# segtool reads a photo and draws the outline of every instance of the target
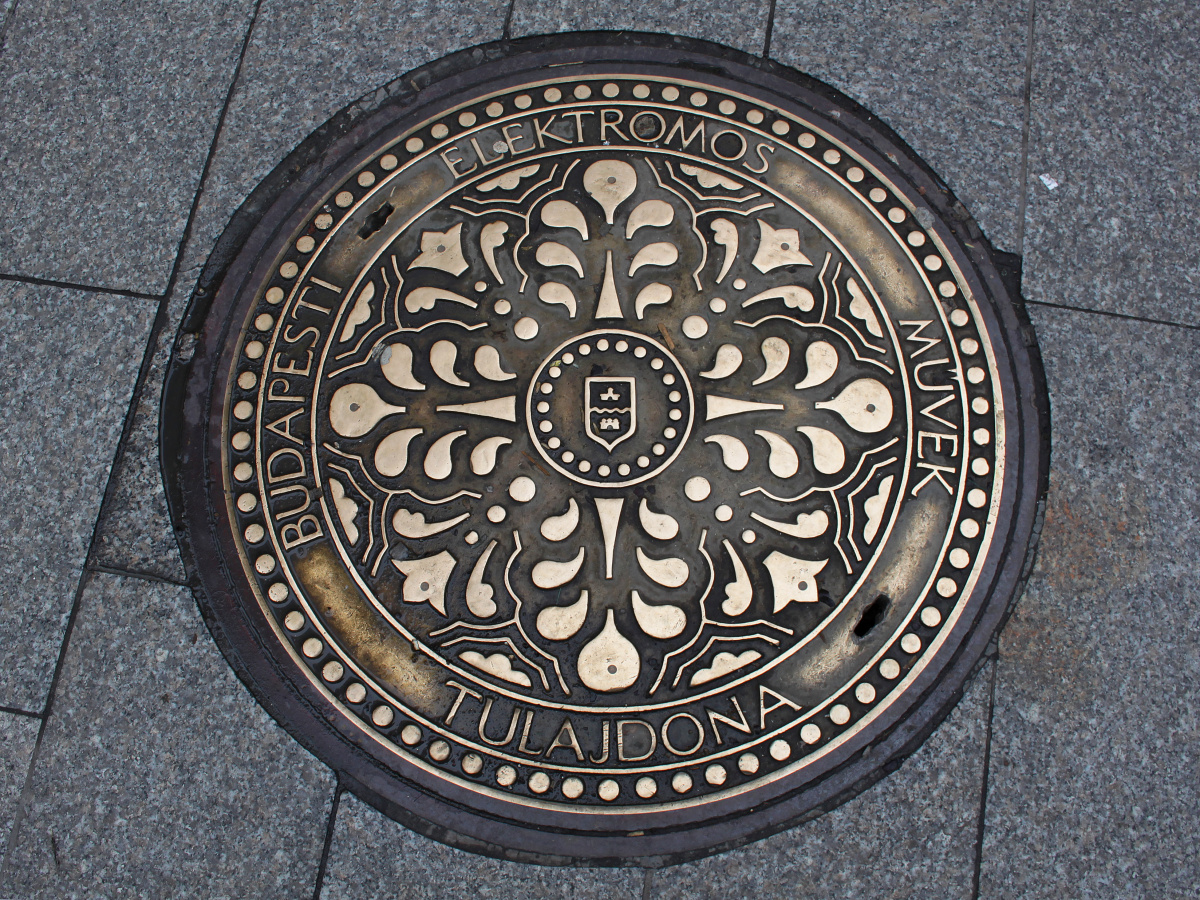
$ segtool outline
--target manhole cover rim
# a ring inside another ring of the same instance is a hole
[[[206,470],[209,477],[221,479],[219,456],[185,439],[179,446],[172,441],[186,424],[177,420],[180,410],[164,407],[164,461],[167,467],[173,514],[193,572],[200,566],[201,576],[194,589],[203,608],[220,609],[223,631],[217,637],[223,649],[263,704],[307,746],[336,754],[348,779],[362,787],[367,799],[421,831],[438,836],[437,826],[404,810],[439,807],[429,818],[460,833],[448,839],[481,849],[474,838],[488,831],[485,819],[456,808],[455,804],[474,804],[482,814],[508,818],[509,802],[499,800],[493,810],[486,796],[464,789],[435,774],[428,783],[447,799],[379,777],[387,767],[360,752],[345,753],[319,723],[327,720],[333,708],[317,690],[298,689],[290,681],[278,682],[278,670],[296,662],[291,656],[281,657],[281,643],[261,633],[262,623],[250,620],[226,587],[204,576],[237,559],[240,551],[227,526],[216,544],[190,531],[187,521],[226,525],[219,513],[214,519],[207,496],[196,507],[197,496],[181,491],[179,479],[189,470]],[[530,859],[543,862],[582,858],[631,861],[635,857],[668,856],[674,859],[704,854],[747,838],[777,830],[815,805],[826,804],[855,785],[882,776],[882,762],[910,752],[917,740],[953,707],[945,698],[960,685],[1008,608],[990,601],[993,593],[1010,594],[1024,573],[1024,553],[1009,553],[1000,566],[992,565],[992,583],[986,591],[976,588],[970,609],[948,639],[961,644],[955,658],[939,657],[922,674],[923,680],[940,683],[901,715],[908,737],[899,742],[891,716],[875,722],[863,733],[877,742],[871,760],[827,760],[832,773],[799,787],[780,785],[780,793],[794,795],[773,805],[769,815],[710,824],[673,834],[658,813],[626,812],[613,818],[598,810],[591,819],[606,835],[597,847],[596,836],[563,834],[549,841],[543,832],[531,831],[502,851],[497,844],[481,848],[487,853],[526,853]],[[203,317],[205,329],[192,361],[173,357],[167,396],[182,397],[188,369],[198,361],[219,357],[232,318],[209,313],[226,309],[264,260],[273,259],[272,250],[294,210],[288,199],[305,197],[319,181],[335,182],[369,155],[357,146],[363,136],[394,118],[426,118],[429,104],[423,100],[419,115],[410,108],[400,111],[385,101],[376,113],[363,117],[361,108],[340,114],[332,122],[355,123],[344,131],[336,126],[320,130],[288,158],[313,158],[317,149],[342,163],[316,177],[305,172],[290,186],[277,176],[289,167],[287,160],[259,189],[246,206],[264,208],[264,194],[274,201],[258,228],[271,221],[274,237],[256,249],[239,247],[244,236],[237,217],[223,236],[207,267],[181,333],[194,333]],[[1010,522],[999,521],[989,554],[992,559],[1015,536],[1014,547],[1026,547],[1045,487],[1045,430],[1038,421],[1045,411],[1036,401],[1045,395],[1036,358],[1018,366],[1019,356],[1029,353],[1021,338],[1022,323],[1011,304],[993,308],[992,291],[1004,292],[987,248],[976,239],[969,258],[959,243],[975,237],[968,222],[960,219],[965,234],[944,234],[945,249],[958,260],[966,280],[973,283],[980,311],[993,334],[1004,337],[1010,379],[1000,377],[1012,423],[1009,435],[1023,443],[1023,472],[1009,466],[1005,479],[1033,484],[1017,494],[1021,507],[1006,509]],[[534,39],[483,48],[493,61],[475,70],[479,47],[423,68],[398,82],[418,81],[419,72],[465,68],[465,79],[481,79],[489,66],[507,66],[506,80],[518,80],[513,59],[527,52],[525,72],[539,68],[548,57],[574,45],[607,61],[619,57],[634,71],[639,64],[655,70],[665,64],[660,55],[722,53],[728,76],[758,77],[759,85],[741,85],[742,92],[773,93],[762,87],[765,69],[774,83],[786,85],[794,92],[815,89],[813,97],[827,100],[836,93],[786,69],[714,45],[639,35],[635,45],[621,43],[598,48],[588,42],[596,37]],[[890,134],[867,131],[868,143],[818,112],[823,124],[862,157],[876,160],[885,172],[890,162],[907,181],[926,188],[925,201],[945,198],[945,207],[933,228],[944,232],[953,197],[940,191],[927,169],[904,144],[892,144]],[[744,796],[710,801],[703,806],[673,812],[671,824],[676,827],[738,813],[751,797],[757,802],[778,800],[757,789]],[[541,819],[544,826],[568,829],[581,827],[577,817],[551,809]],[[635,838],[618,838],[617,832],[640,829],[642,820],[660,832]],[[207,385],[188,383],[190,409],[204,395]],[[264,697],[263,684],[273,681],[285,688],[283,696]],[[352,745],[370,745],[370,737],[364,732],[340,737]],[[224,396],[223,373],[216,368],[216,396]],[[210,311],[204,289],[218,284]],[[229,628],[231,614],[246,626],[244,631]],[[416,783],[430,777],[419,769],[410,774]],[[786,94],[771,101],[787,109]],[[815,111],[792,100],[811,119]],[[950,685],[943,690],[944,676],[954,670]],[[274,662],[266,667],[259,655],[265,652]],[[591,64],[580,62],[580,74],[586,74]],[[222,259],[234,262],[221,274]],[[1021,383],[1026,373],[1032,375],[1033,384]],[[297,724],[297,719],[309,719],[310,728]],[[388,94],[386,89],[371,95],[377,99]],[[220,442],[220,427],[216,429],[212,440]],[[856,108],[841,97],[843,108]],[[220,420],[220,410],[207,410]],[[897,193],[912,200],[908,190]],[[195,418],[186,426],[199,426]]]

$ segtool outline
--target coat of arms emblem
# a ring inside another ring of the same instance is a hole
[[[633,435],[636,430],[636,383],[634,377],[587,377],[585,381],[585,429],[588,437],[605,447],[611,453],[616,446]]]

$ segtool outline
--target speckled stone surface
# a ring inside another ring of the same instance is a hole
[[[762,54],[769,8],[769,0],[737,0],[733,3],[714,0],[654,0],[645,3],[633,0],[599,3],[580,3],[573,0],[515,0],[511,32],[515,38],[535,34],[593,30],[629,30],[670,33],[718,41],[753,54]]]
[[[409,900],[441,900],[445,898],[485,898],[489,900],[552,900],[641,900],[644,873],[637,869],[578,869],[536,866],[506,862],[456,850],[418,835],[389,820],[349,793],[343,795],[338,813],[321,900],[390,900],[399,896]]]
[[[0,538],[0,705],[38,712],[43,705],[141,360],[154,310],[152,302],[0,282],[0,448],[0,509],[4,510]]]
[[[1195,76],[1196,59],[1200,57],[1200,22],[1191,3],[1056,0],[1038,3],[1033,78],[1026,269],[1031,299],[1181,322],[1194,322],[1200,310],[1200,220],[1200,164],[1193,149],[1200,140],[1200,83]],[[1039,177],[1046,173],[1058,186],[1052,191]]]
[[[966,898],[971,896],[991,671],[986,665],[966,687],[963,700],[932,736],[902,767],[849,803],[805,825],[732,852],[652,873],[650,895],[658,900],[690,900],[694,898],[756,898],[784,900],[795,898]]]
[[[188,591],[100,574],[87,586],[32,782],[26,816],[0,879],[18,897],[294,898],[312,896],[333,789],[333,776],[270,720],[228,668],[210,639]]]
[[[1192,898],[1200,881],[1196,836],[1200,814],[1200,595],[1195,576],[1199,530],[1195,448],[1200,437],[1194,402],[1200,382],[1200,335],[1195,331],[1133,323],[1074,312],[1037,310],[1035,319],[1045,359],[1054,415],[1054,461],[1049,508],[1036,572],[1001,640],[984,855],[983,896],[991,898]]]
[[[900,134],[955,192],[996,246],[1013,252],[1017,245],[1027,37],[1028,0],[1001,3],[955,0],[933,4],[912,0],[883,4],[866,0],[837,3],[779,0],[776,9],[771,56],[833,85],[867,107]]]
[[[21,0],[9,25],[0,64],[0,190],[0,271],[149,293],[165,290],[248,20],[249,0],[180,3],[113,0],[63,3],[50,0]]]
[[[26,779],[40,724],[40,719],[0,712],[0,835],[6,840],[11,830],[15,810]],[[0,857],[4,853],[0,848]]]
[[[1001,642],[979,897],[991,900],[1191,898],[1200,879],[1200,715],[1200,593],[1197,589],[1196,386],[1200,371],[1199,332],[1043,308],[1034,311],[1053,393],[1055,440],[1050,508],[1037,571]],[[221,659],[185,591],[144,580],[95,575],[84,594],[15,852],[0,875],[0,897],[311,897],[316,884],[333,778],[264,715]],[[165,289],[249,19],[251,0],[161,5],[39,0],[0,1],[0,232],[0,270],[155,293]],[[1200,304],[1197,229],[1200,31],[1193,4],[1047,0],[1036,6],[1025,243],[1025,294],[1038,301],[1191,323]],[[972,880],[990,671],[985,669],[955,713],[903,767],[850,804],[794,830],[719,857],[654,872],[644,893],[641,871],[539,869],[472,856],[414,835],[344,794],[320,897],[809,898],[969,900]],[[155,310],[150,302],[0,283],[1,382],[0,704],[41,710]],[[449,51],[500,37],[507,2],[323,3],[264,0],[180,265],[179,276],[99,528],[94,562],[176,580],[183,576],[160,489],[157,412],[163,366],[184,305],[220,231],[256,184],[309,132],[357,96]],[[945,178],[1001,249],[1017,249],[1028,3],[777,0],[771,55],[834,85],[881,116]],[[770,0],[589,4],[522,0],[514,5],[513,35],[590,28],[674,31],[761,53]],[[37,735],[38,719],[0,713],[0,854]]]
[[[98,539],[97,560],[107,566],[182,581],[183,571],[163,495],[158,453],[158,411],[163,375],[181,316],[205,262],[225,226],[247,196],[293,148],[333,114],[362,95],[416,67],[458,49],[500,38],[508,4],[494,0],[484,3],[424,1],[391,6],[362,2],[337,4],[263,0],[237,86],[231,102],[188,244],[184,247],[178,283],[169,301],[167,319],[139,398],[133,431],[116,473],[112,502],[106,508]]]
[[[170,317],[171,326],[157,335],[145,379],[134,401],[131,429],[114,468],[114,475],[97,529],[92,561],[98,565],[125,572],[149,575],[178,583],[187,579],[167,508],[160,463],[158,420],[163,381],[180,314]]]

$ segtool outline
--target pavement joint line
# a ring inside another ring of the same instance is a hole
[[[1029,9],[1027,19],[1027,54],[1024,79],[1024,113],[1021,142],[1021,166],[1017,226],[1018,230],[1016,254],[1021,257],[1024,252],[1025,229],[1029,168],[1029,149],[1031,129],[1032,85],[1035,43],[1036,0],[1029,0]]]
[[[762,58],[766,59],[770,58],[771,45],[773,34],[773,30],[776,12],[776,0],[770,0],[764,38],[764,46]]]
[[[101,571],[101,566],[93,561],[97,548],[97,537],[111,513],[112,496],[115,490],[116,477],[124,460],[136,412],[145,391],[147,378],[160,335],[167,324],[169,300],[175,289],[185,253],[222,131],[226,116],[236,89],[262,0],[256,0],[243,39],[239,54],[206,157],[164,294],[157,298],[159,305],[133,391],[112,465],[84,567]]]
[[[1047,301],[1025,300],[1026,304],[1072,312],[1089,314],[1143,323],[1177,328],[1195,331],[1200,331],[1200,324],[1192,324],[1093,308],[1075,306]]]
[[[982,860],[985,834],[991,751],[999,655],[998,651],[991,658],[991,666],[987,722],[983,757],[979,807],[974,850],[974,858],[972,880],[972,900],[980,900]]]
[[[130,402],[126,408],[121,434],[111,465],[99,512],[93,525],[84,562],[77,585],[41,716],[41,723],[27,770],[0,865],[1,877],[16,846],[31,797],[33,774],[40,756],[43,740],[51,715],[58,685],[85,590],[94,573],[89,565],[95,554],[107,508],[111,502],[118,470],[134,422],[140,386],[144,381],[152,359],[158,333],[165,321],[167,300],[164,296],[159,300],[157,313],[149,335]]]
[[[39,286],[43,286],[74,290],[80,292],[106,294],[140,300],[160,301],[165,298],[167,294],[152,294],[102,286],[77,283],[13,273],[0,273],[0,281],[5,281]]]
[[[3,22],[0,22],[0,54],[3,54],[6,44],[6,38],[12,22],[14,21],[20,0],[13,0],[12,4],[9,8],[4,18]]]
[[[78,582],[48,692],[45,706],[41,715],[41,721],[22,787],[13,816],[13,820],[0,863],[0,884],[4,881],[3,876],[18,839],[31,798],[33,775],[39,760],[44,738],[51,717],[57,685],[61,675],[70,641],[86,587],[90,579],[90,573],[85,567]],[[94,542],[96,533],[94,528],[92,538]]]
[[[514,16],[514,12],[516,0],[509,0],[505,17],[502,29],[502,39],[506,41],[511,39],[512,21]]]
[[[652,896],[653,870],[646,867],[643,871],[643,881],[641,895],[641,900],[649,900]]]
[[[344,789],[339,778],[335,786],[327,822],[322,852],[316,876],[313,896],[313,900],[320,900],[329,859],[334,831],[341,798]]]
[[[177,284],[186,249],[190,240],[200,204],[211,170],[213,160],[220,141],[227,115],[240,80],[240,75],[253,34],[262,0],[255,0],[242,42],[237,61],[231,76],[228,89],[222,104],[198,182],[165,291],[163,297],[171,297]]]
[[[120,435],[112,461],[84,564],[85,571],[96,567],[95,560],[100,535],[110,514],[119,473],[123,462],[147,376],[153,360],[159,336],[166,324],[168,302],[165,297],[160,300],[147,340],[146,346],[125,414]]]
[[[169,578],[150,572],[100,564],[95,564],[88,567],[93,573],[104,574],[147,581],[180,588],[185,588],[189,586],[187,582]]]
[[[0,705],[0,714],[8,714],[37,719],[44,718],[41,713],[34,712],[15,707],[4,706]]]

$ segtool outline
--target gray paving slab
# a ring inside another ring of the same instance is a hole
[[[421,836],[391,821],[349,793],[342,795],[320,900],[390,900],[399,896],[409,900],[441,900],[445,898],[479,898],[483,900],[552,900],[637,900],[642,897],[643,874],[640,869],[578,869],[536,866],[502,861],[457,850]]]
[[[270,720],[232,673],[216,649],[187,590],[135,579],[98,575],[90,582],[83,596],[51,716],[33,773],[23,822],[0,877],[7,890],[19,897],[291,898],[312,896],[333,789],[333,776]]]
[[[156,294],[166,288],[204,162],[244,35],[253,0],[224,0],[220,3],[107,0],[63,3],[52,0],[20,0],[9,26],[0,63],[0,162],[0,271]]]
[[[7,282],[0,284],[0,401],[0,571],[0,705],[40,712],[45,698],[142,357],[156,305],[147,301]]]
[[[1200,140],[1200,85],[1195,76],[1195,61],[1200,55],[1200,24],[1194,4],[1183,0],[1164,2],[1056,0],[1038,3],[1031,113],[1030,160],[1025,268],[1030,299],[1181,322],[1194,322],[1200,309],[1200,222],[1194,214],[1200,201],[1200,167],[1193,149]]]
[[[146,377],[133,402],[131,428],[115,464],[111,487],[98,524],[93,552],[93,563],[114,570],[150,575],[179,583],[187,579],[167,508],[160,463],[158,421],[163,382],[180,311],[168,319],[172,323],[156,336]]]
[[[657,900],[751,897],[767,900],[799,898],[966,898],[971,896],[991,677],[990,663],[967,685],[963,700],[926,743],[895,772],[847,804],[807,824],[729,853],[652,873],[651,894]]]
[[[114,480],[114,498],[106,509],[98,543],[97,560],[107,566],[179,580],[184,576],[163,495],[158,455],[158,410],[163,375],[179,320],[210,251],[233,214],[263,178],[314,129],[356,98],[420,65],[464,47],[501,38],[507,7],[506,2],[416,2],[385,6],[365,1],[336,4],[263,0],[260,10],[182,260],[179,279],[169,301],[167,322],[156,347],[150,371],[138,398],[134,427]]]
[[[975,217],[994,245],[1013,252],[1017,247],[1027,38],[1028,1],[990,3],[977,0],[949,0],[935,4],[911,0],[883,4],[866,0],[827,4],[810,0],[779,0],[776,7],[771,56],[833,85],[867,107],[900,134],[940,175]]]
[[[1035,321],[1045,359],[1053,409],[1054,464],[1049,507],[1036,572],[1001,640],[983,864],[983,896],[997,898],[1195,898],[1200,862],[1195,836],[1200,829],[1200,698],[1200,594],[1195,577],[1199,522],[1194,450],[1200,435],[1194,400],[1200,381],[1200,333],[1068,311],[1036,310]]]
[[[514,37],[572,31],[603,30],[622,30],[660,32],[696,37],[723,43],[759,55],[763,50],[769,10],[769,0],[650,0],[618,0],[602,3],[580,3],[575,0],[517,0],[513,8],[512,33]]]
[[[6,840],[11,828],[18,801],[24,785],[41,721],[30,717],[0,712],[0,840]],[[0,858],[4,852],[0,849]]]

